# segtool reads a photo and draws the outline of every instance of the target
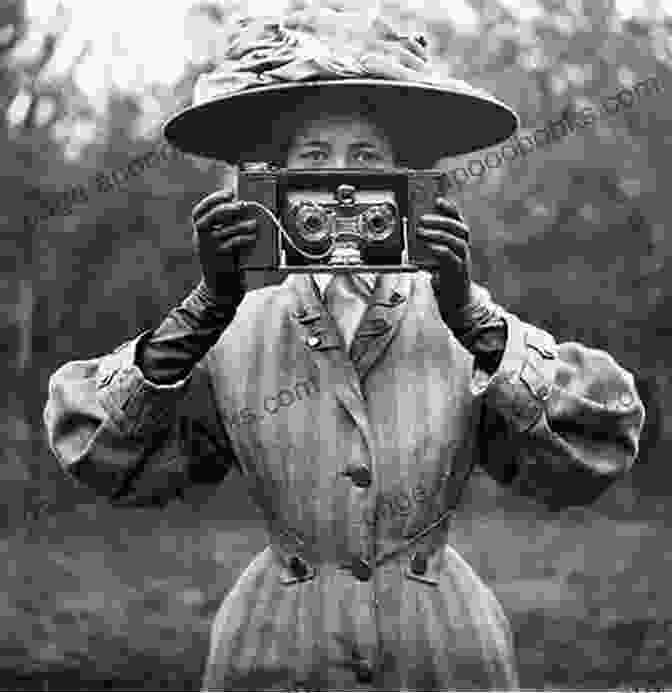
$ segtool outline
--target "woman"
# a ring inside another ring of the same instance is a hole
[[[45,420],[52,448],[67,472],[120,503],[166,502],[190,483],[218,483],[233,465],[248,478],[251,496],[265,517],[271,544],[245,570],[216,615],[204,683],[207,690],[395,690],[516,689],[518,682],[510,627],[496,597],[448,543],[449,521],[476,460],[499,481],[554,507],[589,503],[634,463],[644,413],[631,376],[604,352],[573,343],[562,344],[493,303],[487,290],[471,282],[468,226],[454,206],[439,197],[435,212],[422,216],[419,233],[437,257],[436,273],[290,275],[279,285],[244,293],[240,254],[257,239],[255,210],[223,191],[202,199],[193,212],[194,240],[203,271],[199,286],[155,328],[106,356],[64,365],[51,377]],[[514,133],[517,118],[502,103],[461,83],[440,84],[430,79],[424,42],[386,32],[380,53],[342,59],[308,36],[268,22],[242,24],[220,69],[198,81],[194,104],[166,125],[166,136],[183,150],[232,162],[265,160],[295,168],[427,167],[437,158],[489,146]],[[277,114],[293,113],[289,120],[278,128]]]

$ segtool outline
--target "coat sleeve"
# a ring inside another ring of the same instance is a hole
[[[138,506],[161,505],[182,495],[183,490],[193,484],[215,484],[222,480],[237,461],[219,417],[213,395],[209,373],[202,359],[186,378],[174,384],[158,385],[147,380],[135,362],[136,348],[146,332],[105,356],[66,363],[51,376],[44,418],[49,445],[66,473],[110,500],[113,504]]]
[[[572,342],[558,344],[550,334],[524,322],[505,311],[506,343],[500,363],[493,373],[486,373],[475,365],[471,393],[482,398],[483,406],[480,433],[481,464],[492,477],[521,494],[534,497],[553,509],[590,504],[614,481],[624,475],[635,461],[644,420],[644,408],[635,387],[633,375],[621,367],[608,353]]]

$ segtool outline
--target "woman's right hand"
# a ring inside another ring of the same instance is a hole
[[[208,288],[216,298],[227,298],[238,291],[243,284],[243,273],[240,267],[240,251],[249,247],[256,241],[258,232],[258,221],[253,215],[251,207],[240,201],[235,201],[235,193],[230,190],[219,190],[203,198],[192,210],[193,245],[200,262],[204,281]]]

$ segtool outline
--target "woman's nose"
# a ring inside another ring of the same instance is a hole
[[[347,158],[345,154],[341,155],[334,155],[330,164],[331,167],[337,169],[344,169],[348,167],[348,163]]]

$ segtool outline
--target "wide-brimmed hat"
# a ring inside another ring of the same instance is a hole
[[[359,53],[342,50],[308,32],[290,28],[278,21],[245,19],[229,36],[222,63],[217,69],[198,78],[194,90],[193,105],[174,115],[164,124],[164,136],[177,148],[188,153],[236,164],[246,161],[269,161],[283,166],[289,132],[299,126],[302,114],[339,104],[370,116],[390,137],[399,165],[415,168],[428,168],[440,158],[460,155],[495,145],[514,134],[519,123],[516,113],[492,95],[461,80],[437,76],[428,60],[427,42],[421,35],[407,36],[396,33],[386,23],[374,23],[370,30],[376,34]]]

